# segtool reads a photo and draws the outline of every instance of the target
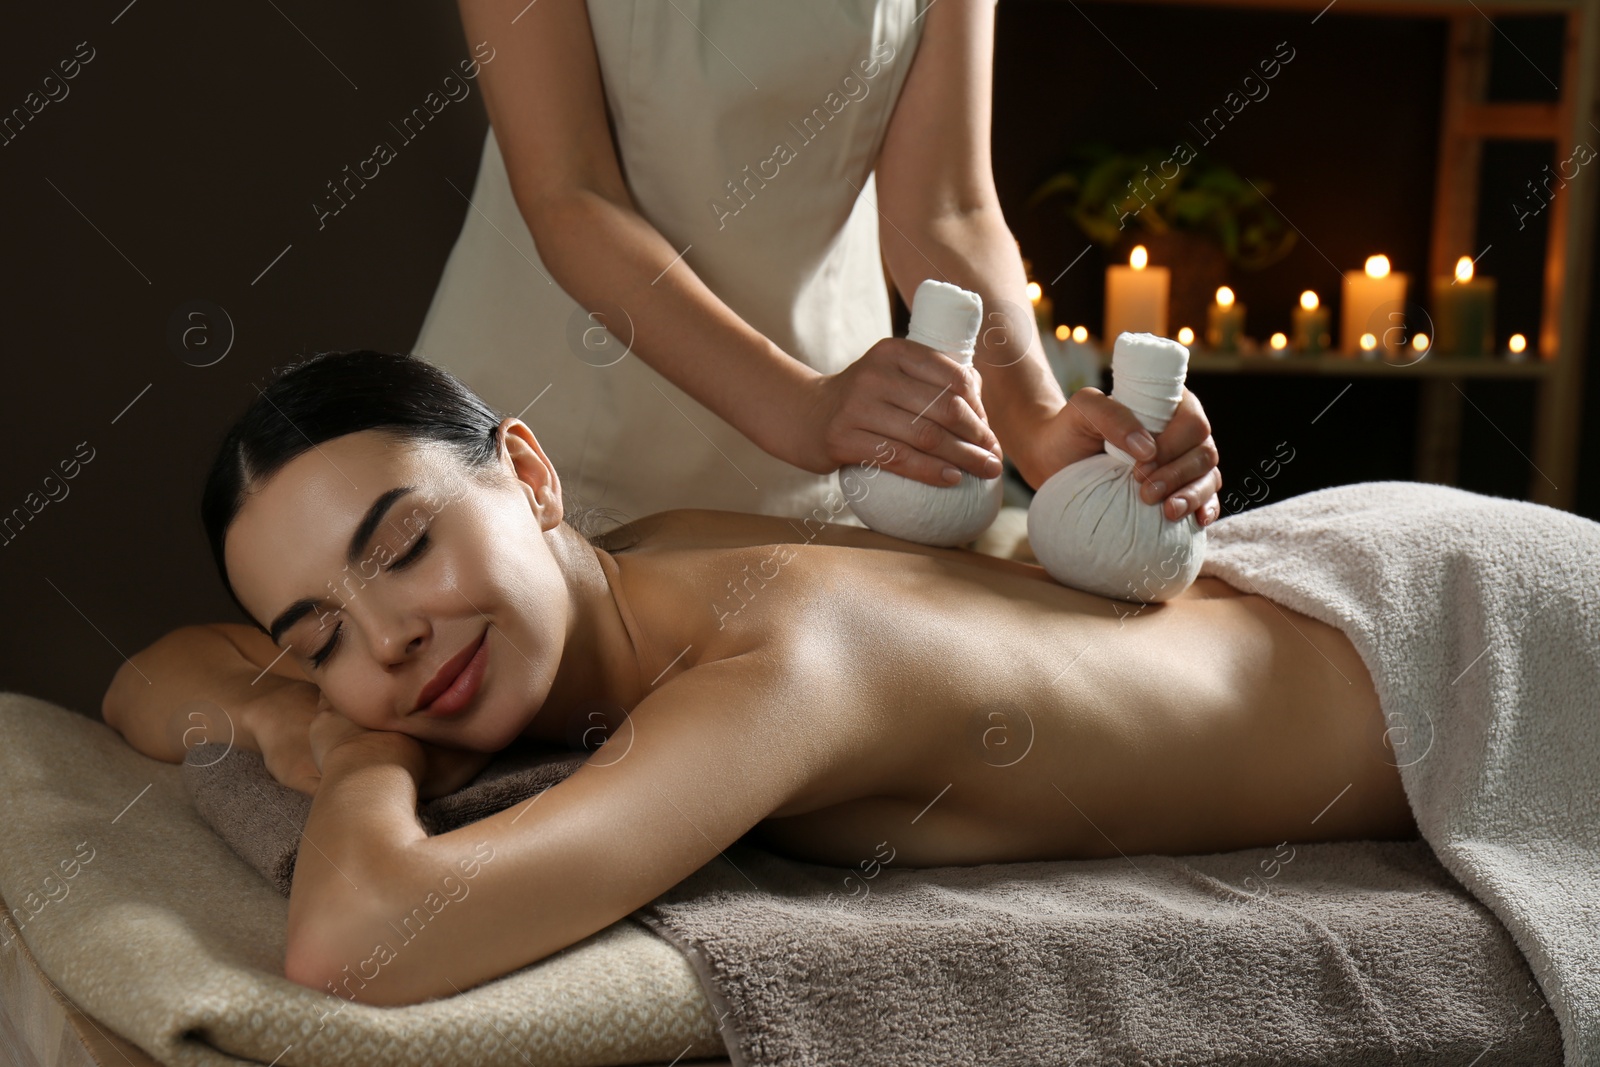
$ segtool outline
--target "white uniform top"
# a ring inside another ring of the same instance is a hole
[[[619,164],[638,209],[728,307],[791,355],[823,373],[836,373],[892,331],[880,248],[873,167],[920,34],[927,0],[672,0],[591,0],[588,8]],[[414,350],[459,377],[499,412],[525,420],[551,458],[571,504],[617,509],[626,519],[683,506],[770,514],[808,515],[829,497],[840,508],[834,476],[809,473],[772,456],[625,349],[636,325],[614,304],[594,319],[549,277],[513,198],[493,129],[485,141],[471,203]],[[856,521],[844,507],[834,519]]]

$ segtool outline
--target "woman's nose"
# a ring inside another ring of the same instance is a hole
[[[386,666],[400,665],[415,657],[424,644],[428,630],[426,621],[418,617],[406,614],[374,620],[374,655]]]
[[[423,638],[419,635],[414,636],[387,634],[381,640],[379,654],[386,663],[397,664],[413,658],[423,643]]]

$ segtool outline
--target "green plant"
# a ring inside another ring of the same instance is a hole
[[[1280,260],[1296,243],[1297,234],[1267,202],[1272,186],[1266,181],[1249,182],[1231,168],[1195,153],[1185,145],[1169,155],[1158,150],[1124,154],[1097,142],[1074,151],[1065,169],[1049,177],[1029,198],[1028,207],[1054,197],[1071,197],[1066,213],[1091,240],[1109,249],[1134,225],[1157,234],[1179,231],[1201,234],[1213,239],[1230,261],[1244,269],[1260,269]]]

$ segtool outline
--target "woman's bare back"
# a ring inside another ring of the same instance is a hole
[[[759,843],[799,858],[851,866],[893,852],[896,864],[918,866],[1034,859],[1219,851],[1285,841],[1414,836],[1415,831],[1368,671],[1341,631],[1214,579],[1201,579],[1174,600],[1143,605],[1114,601],[1061,586],[1037,566],[963,551],[914,545],[855,527],[726,512],[685,510],[662,513],[633,524],[640,544],[611,558],[624,607],[666,675],[744,656],[776,655],[805,667],[784,682],[786,715],[802,714],[805,746],[760,751],[766,766],[728,766],[731,787],[747,775],[789,774],[797,783],[784,803],[752,831]]]

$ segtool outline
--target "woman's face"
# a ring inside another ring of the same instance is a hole
[[[363,431],[324,442],[291,461],[245,502],[225,538],[225,557],[229,576],[242,603],[299,662],[333,707],[359,725],[465,749],[496,752],[517,738],[542,705],[560,665],[568,623],[569,591],[545,535],[561,522],[561,500],[556,474],[524,423],[508,418],[494,478],[475,477],[441,445],[404,443],[379,431]],[[485,647],[466,675],[482,672],[476,691],[459,712],[440,718],[418,708],[437,675],[473,650],[482,638]]]

